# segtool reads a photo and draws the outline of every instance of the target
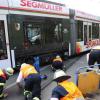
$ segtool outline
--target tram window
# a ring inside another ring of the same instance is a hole
[[[92,39],[96,39],[99,38],[99,24],[95,23],[93,23],[92,26]]]
[[[48,43],[57,43],[61,41],[61,39],[59,38],[61,38],[60,34],[61,36],[62,28],[62,23],[58,21],[57,23],[57,20],[51,19],[48,20],[48,18],[45,22],[45,27],[44,25],[45,29],[45,33],[46,31],[45,38],[45,42]]]
[[[93,26],[89,25],[89,40],[91,40],[91,32],[92,34],[91,30],[92,32],[91,27]]]
[[[4,21],[0,21],[0,60],[7,59],[7,50],[6,45],[5,34]]]
[[[55,40],[59,42],[60,40],[60,36],[62,29],[62,24],[60,23],[58,24],[57,24],[54,30],[54,32]]]
[[[84,43],[86,46],[87,40],[87,25],[84,25]]]
[[[28,39],[28,43],[29,41],[31,45],[35,45],[36,43],[36,45],[39,44],[40,44],[41,36],[41,30],[39,25],[37,24],[32,23],[28,23],[27,25],[26,23],[26,34],[24,35],[26,35]]]
[[[83,22],[81,21],[77,21],[77,33],[78,31],[77,37],[77,41],[83,41]]]
[[[59,31],[59,25],[56,25],[54,31],[54,38],[56,41],[59,40],[59,33],[58,35]]]
[[[62,31],[63,37],[63,42],[66,43],[68,45],[67,42],[68,44],[68,42],[70,39],[70,21],[65,19],[63,21],[63,33]]]

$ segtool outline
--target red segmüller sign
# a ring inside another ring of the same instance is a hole
[[[43,2],[40,2],[28,0],[20,0],[20,6],[25,7],[27,7],[33,9],[31,8],[35,8],[39,9],[37,8],[41,9],[54,11],[58,11],[62,12],[63,11],[63,7],[58,5],[51,4]]]

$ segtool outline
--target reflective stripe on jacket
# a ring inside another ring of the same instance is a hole
[[[64,81],[60,83],[58,83],[58,84],[63,87],[67,92],[68,90],[68,94],[67,94],[63,97],[59,99],[61,100],[84,100],[84,98],[81,92],[73,82]]]
[[[20,70],[22,72],[23,78],[25,78],[29,75],[32,74],[36,74],[37,72],[35,68],[34,67],[34,66],[27,64],[26,65],[26,66]]]

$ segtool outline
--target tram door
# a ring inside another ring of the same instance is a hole
[[[88,41],[90,41],[92,40],[92,23],[88,23],[88,36],[89,34],[88,38],[89,36]]]
[[[6,16],[4,15],[0,15],[0,68],[5,68],[6,70],[7,67],[11,67],[11,57],[10,59],[11,55],[10,57],[9,43],[8,34],[7,25]]]
[[[90,39],[91,41],[92,35],[92,23],[84,22],[83,25],[83,36],[84,44],[85,46]]]

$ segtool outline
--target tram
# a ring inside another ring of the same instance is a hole
[[[20,0],[0,0],[0,66],[1,68],[5,68],[10,66],[14,68],[14,67],[18,66],[26,60],[24,59],[31,59],[31,60],[36,56],[40,57],[41,64],[43,64],[52,61],[52,59],[55,55],[59,54],[63,57],[71,56],[75,54],[79,54],[82,52],[89,50],[92,46],[99,45],[100,45],[100,17],[87,14],[82,12],[67,8],[64,4],[56,3],[46,1]]]

